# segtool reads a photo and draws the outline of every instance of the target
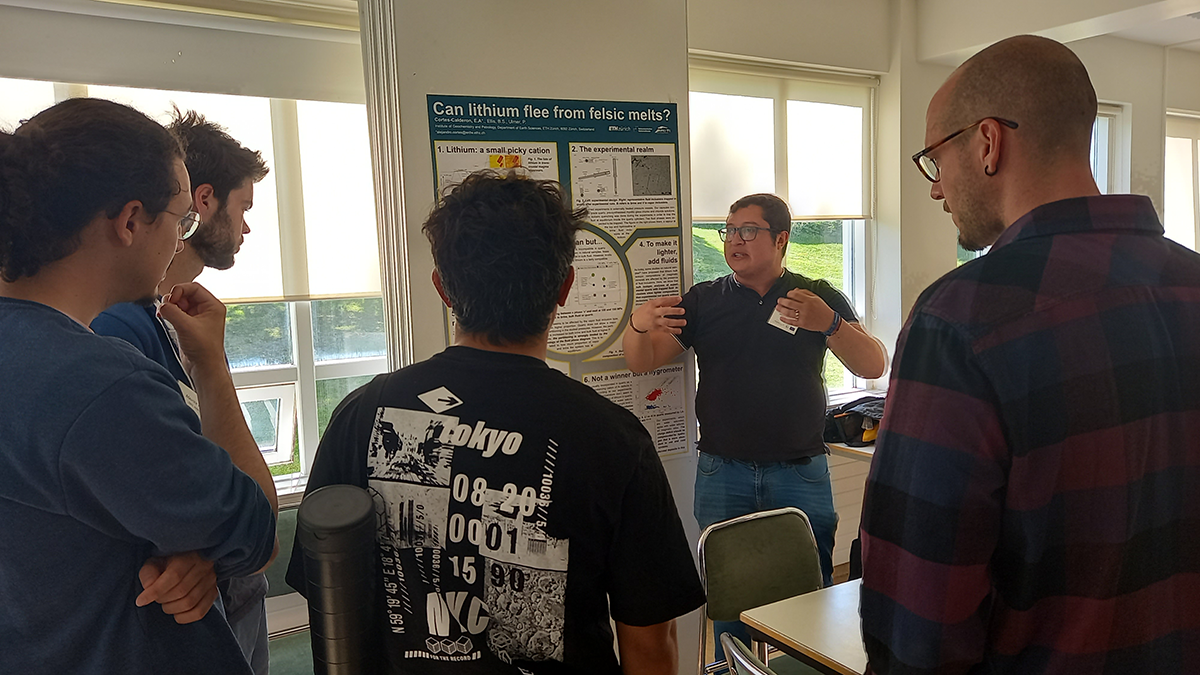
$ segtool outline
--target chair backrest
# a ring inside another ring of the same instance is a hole
[[[707,596],[706,610],[708,618],[719,621],[736,621],[742,611],[819,589],[823,584],[816,541],[806,514],[798,508],[788,507],[750,514],[711,525],[701,535],[698,546],[699,562]]]
[[[730,633],[722,633],[720,638],[724,651],[730,675],[776,675],[770,668],[757,659],[741,641]]]

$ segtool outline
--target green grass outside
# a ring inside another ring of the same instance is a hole
[[[785,263],[788,269],[807,277],[824,279],[844,293],[843,270],[843,245],[839,243],[799,244],[789,242]],[[717,232],[724,225],[717,223],[693,223],[693,283],[709,281],[731,273],[724,259],[723,245]],[[824,374],[828,389],[836,389],[848,386],[847,374],[843,365],[830,351],[826,353]]]
[[[369,382],[374,376],[371,375],[322,380],[317,380],[318,418],[318,431],[320,435],[324,434],[334,410],[341,401],[350,393],[359,387]],[[295,474],[300,472],[298,433],[294,431],[293,451],[289,462],[268,466],[272,476],[283,476]]]

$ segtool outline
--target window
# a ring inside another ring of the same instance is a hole
[[[1128,170],[1121,171],[1123,150],[1123,124],[1124,118],[1123,107],[1103,103],[1098,105],[1098,114],[1093,126],[1089,152],[1089,159],[1094,179],[1101,194],[1111,194],[1126,191],[1128,182]],[[957,266],[984,255],[990,247],[980,251],[969,251],[957,245]]]
[[[10,132],[23,121],[60,100],[56,95],[54,83],[25,80],[0,78],[0,128]]]
[[[724,225],[729,205],[746,194],[766,192],[786,197],[794,216],[785,261],[786,268],[809,277],[826,279],[850,299],[860,317],[867,316],[864,241],[873,206],[873,107],[875,78],[788,70],[695,58],[690,69],[690,120],[693,232],[693,282],[707,281],[729,273],[717,230]],[[863,386],[830,352],[824,370],[827,387],[831,391]]]
[[[1167,237],[1191,249],[1196,250],[1197,234],[1200,230],[1200,116],[1168,115],[1166,123],[1164,225]]]
[[[1125,120],[1124,107],[1100,102],[1092,134],[1090,150],[1090,160],[1093,176],[1101,193],[1108,194],[1128,192],[1128,163],[1124,158],[1126,154],[1124,138],[1126,133],[1124,126]]]
[[[10,128],[53,103],[74,96],[93,96],[122,102],[166,123],[173,106],[196,110],[225,128],[245,146],[261,152],[271,171],[255,188],[253,209],[246,215],[250,229],[233,268],[223,271],[207,269],[197,279],[227,304],[226,350],[244,414],[282,494],[302,491],[319,439],[333,411],[345,395],[387,368],[366,112],[364,105],[0,79],[0,125]]]

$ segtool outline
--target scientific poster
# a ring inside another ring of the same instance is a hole
[[[682,361],[645,375],[635,375],[624,368],[621,336],[631,311],[647,299],[682,293],[681,224],[677,105],[661,103],[456,96],[429,94],[427,98],[435,181],[439,193],[478,169],[518,169],[533,178],[558,180],[570,196],[572,207],[588,209],[585,228],[578,233],[575,261],[576,279],[565,306],[560,308],[550,334],[548,360],[552,365],[635,413],[650,431],[661,454],[687,451],[685,377]],[[445,328],[448,343],[452,341],[454,317],[447,309]]]

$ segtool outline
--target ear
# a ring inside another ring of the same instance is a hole
[[[213,185],[205,183],[198,186],[193,190],[193,209],[200,214],[202,222],[208,220],[210,216],[219,210],[221,205],[215,196]]]
[[[115,218],[106,219],[108,226],[119,246],[127,248],[132,246],[138,233],[145,230],[149,224],[144,222],[145,210],[143,203],[135,200],[125,204]]]
[[[570,266],[568,275],[559,291],[559,296],[557,302],[557,306],[565,306],[571,288],[575,279],[575,271],[573,266]]]
[[[779,250],[786,250],[787,244],[789,240],[790,236],[790,230],[783,230],[777,237],[775,242],[776,246]]]
[[[977,151],[977,156],[981,170],[989,176],[995,175],[999,168],[1002,157],[1002,150],[1004,149],[1002,127],[998,122],[990,118],[985,120],[980,124],[979,129],[983,141]]]
[[[432,282],[434,286],[446,307],[453,309],[452,308],[452,304],[443,287],[440,275],[437,269],[434,269],[432,273]]]

